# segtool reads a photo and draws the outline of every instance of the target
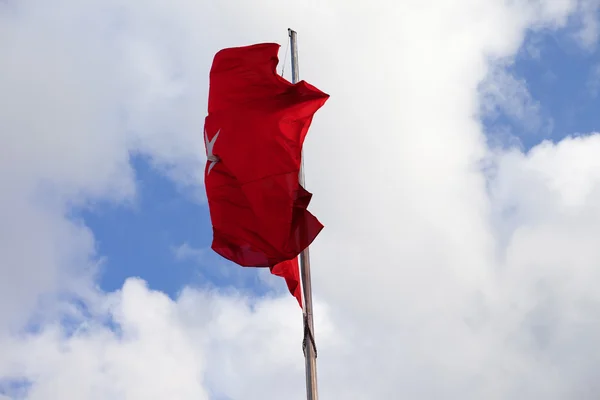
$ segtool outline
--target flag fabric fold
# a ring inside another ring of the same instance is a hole
[[[265,43],[242,47],[223,49],[215,55],[211,69],[208,105],[208,114],[205,120],[204,135],[207,154],[207,163],[205,171],[205,184],[213,229],[212,250],[243,267],[269,267],[272,273],[285,278],[291,293],[301,302],[297,257],[316,237],[324,226],[307,209],[313,195],[300,186],[299,177],[303,144],[315,113],[330,97],[305,81],[292,84],[277,74],[279,44]]]

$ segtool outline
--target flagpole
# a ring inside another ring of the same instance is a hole
[[[300,274],[302,290],[303,315],[304,327],[304,346],[307,400],[318,400],[316,362],[316,351],[314,339],[314,330],[310,262],[310,256],[308,247],[300,253]],[[290,40],[292,75],[292,83],[296,84],[299,80],[298,56],[297,39],[297,34],[293,29],[288,29],[288,33]],[[303,161],[302,159],[299,176],[299,183],[305,188],[304,169]]]

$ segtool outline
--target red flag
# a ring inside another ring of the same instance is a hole
[[[296,257],[293,259],[276,264],[275,266],[271,268],[271,273],[284,278],[286,282],[288,288],[290,292],[297,300],[302,309],[302,294],[300,282],[298,258]]]
[[[205,172],[205,183],[213,230],[212,249],[224,257],[242,266],[269,267],[274,274],[284,277],[292,294],[298,289],[297,297],[300,303],[296,256],[315,239],[324,226],[306,209],[313,195],[298,184],[302,147],[314,114],[330,97],[304,81],[293,84],[276,74],[279,45],[267,43],[243,47],[223,49],[216,54],[211,68],[208,107],[204,133],[208,160]]]

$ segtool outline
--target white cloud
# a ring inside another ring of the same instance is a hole
[[[598,333],[596,289],[597,239],[597,136],[541,145],[529,153],[490,154],[477,115],[481,105],[477,87],[494,71],[493,62],[515,55],[527,29],[560,28],[578,5],[573,1],[517,2],[467,0],[449,3],[437,1],[364,3],[345,1],[283,3],[268,1],[224,3],[137,1],[26,1],[4,3],[0,12],[0,44],[8,56],[0,60],[0,180],[3,190],[0,207],[0,376],[32,380],[27,399],[130,399],[163,398],[300,399],[304,396],[300,314],[291,296],[251,301],[236,294],[189,288],[175,302],[131,279],[119,293],[103,294],[93,290],[95,254],[92,232],[68,217],[70,206],[91,206],[95,201],[135,202],[135,183],[128,156],[141,153],[184,187],[200,183],[203,155],[202,134],[208,72],[213,54],[222,47],[271,40],[284,41],[288,25],[299,31],[301,76],[333,95],[315,120],[305,148],[308,186],[315,193],[312,209],[327,226],[312,248],[320,385],[323,398],[508,399],[565,399],[598,397],[595,375],[600,359],[594,340]],[[68,291],[83,297],[93,316],[79,316],[80,330],[70,337],[55,317],[74,310],[62,302],[52,302],[49,294]],[[44,318],[41,331],[24,336],[7,329],[22,326],[41,294],[47,295],[37,315]],[[491,159],[494,176],[488,179],[479,169],[480,161]],[[110,317],[119,327],[116,333],[100,323]],[[515,114],[527,116],[526,101],[519,101]]]
[[[206,255],[210,250],[209,248],[204,249],[191,246],[186,242],[178,246],[174,246],[172,249],[175,259],[179,261],[190,260],[201,261]]]
[[[50,326],[41,334],[23,338],[15,342],[5,343],[4,362],[26,377],[36,377],[35,382],[28,394],[27,399],[79,399],[140,398],[157,399],[171,397],[182,399],[208,399],[201,382],[204,355],[194,345],[194,341],[202,342],[200,337],[194,338],[191,330],[184,331],[178,311],[166,295],[149,291],[135,281],[125,283],[123,291],[107,298],[107,311],[119,326],[119,335],[94,321],[84,321],[77,332],[68,338],[59,326]]]
[[[536,133],[545,128],[546,130],[553,125],[551,121],[545,121],[541,114],[541,108],[539,102],[532,98],[527,87],[527,82],[523,79],[518,79],[509,72],[504,64],[499,64],[492,69],[480,87],[482,98],[483,115],[495,118],[501,112],[515,122],[523,127],[525,132],[532,132]]]
[[[295,393],[302,390],[302,365],[297,362],[301,347],[301,321],[297,318],[299,311],[290,314],[287,299],[267,299],[250,304],[246,298],[186,290],[175,303],[162,293],[150,291],[136,278],[125,283],[122,291],[106,297],[96,308],[102,311],[92,320],[79,317],[80,329],[71,335],[67,335],[57,326],[48,327],[43,333],[21,338],[4,344],[3,363],[12,366],[12,371],[27,377],[39,377],[28,395],[30,399],[64,398],[69,399],[148,398],[208,399],[208,393],[227,398],[279,398],[284,394],[294,399]],[[322,315],[319,319],[322,343],[327,343],[330,339],[327,322]],[[110,329],[96,320],[111,320],[119,329]],[[272,388],[265,394],[263,387]]]
[[[580,28],[576,33],[575,37],[580,45],[585,49],[590,50],[594,50],[597,45],[599,33],[598,18],[598,11],[600,7],[600,1],[596,0],[580,0],[579,3]]]

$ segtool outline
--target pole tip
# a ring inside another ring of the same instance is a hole
[[[295,31],[290,28],[288,28],[288,35],[291,36],[296,33]]]

